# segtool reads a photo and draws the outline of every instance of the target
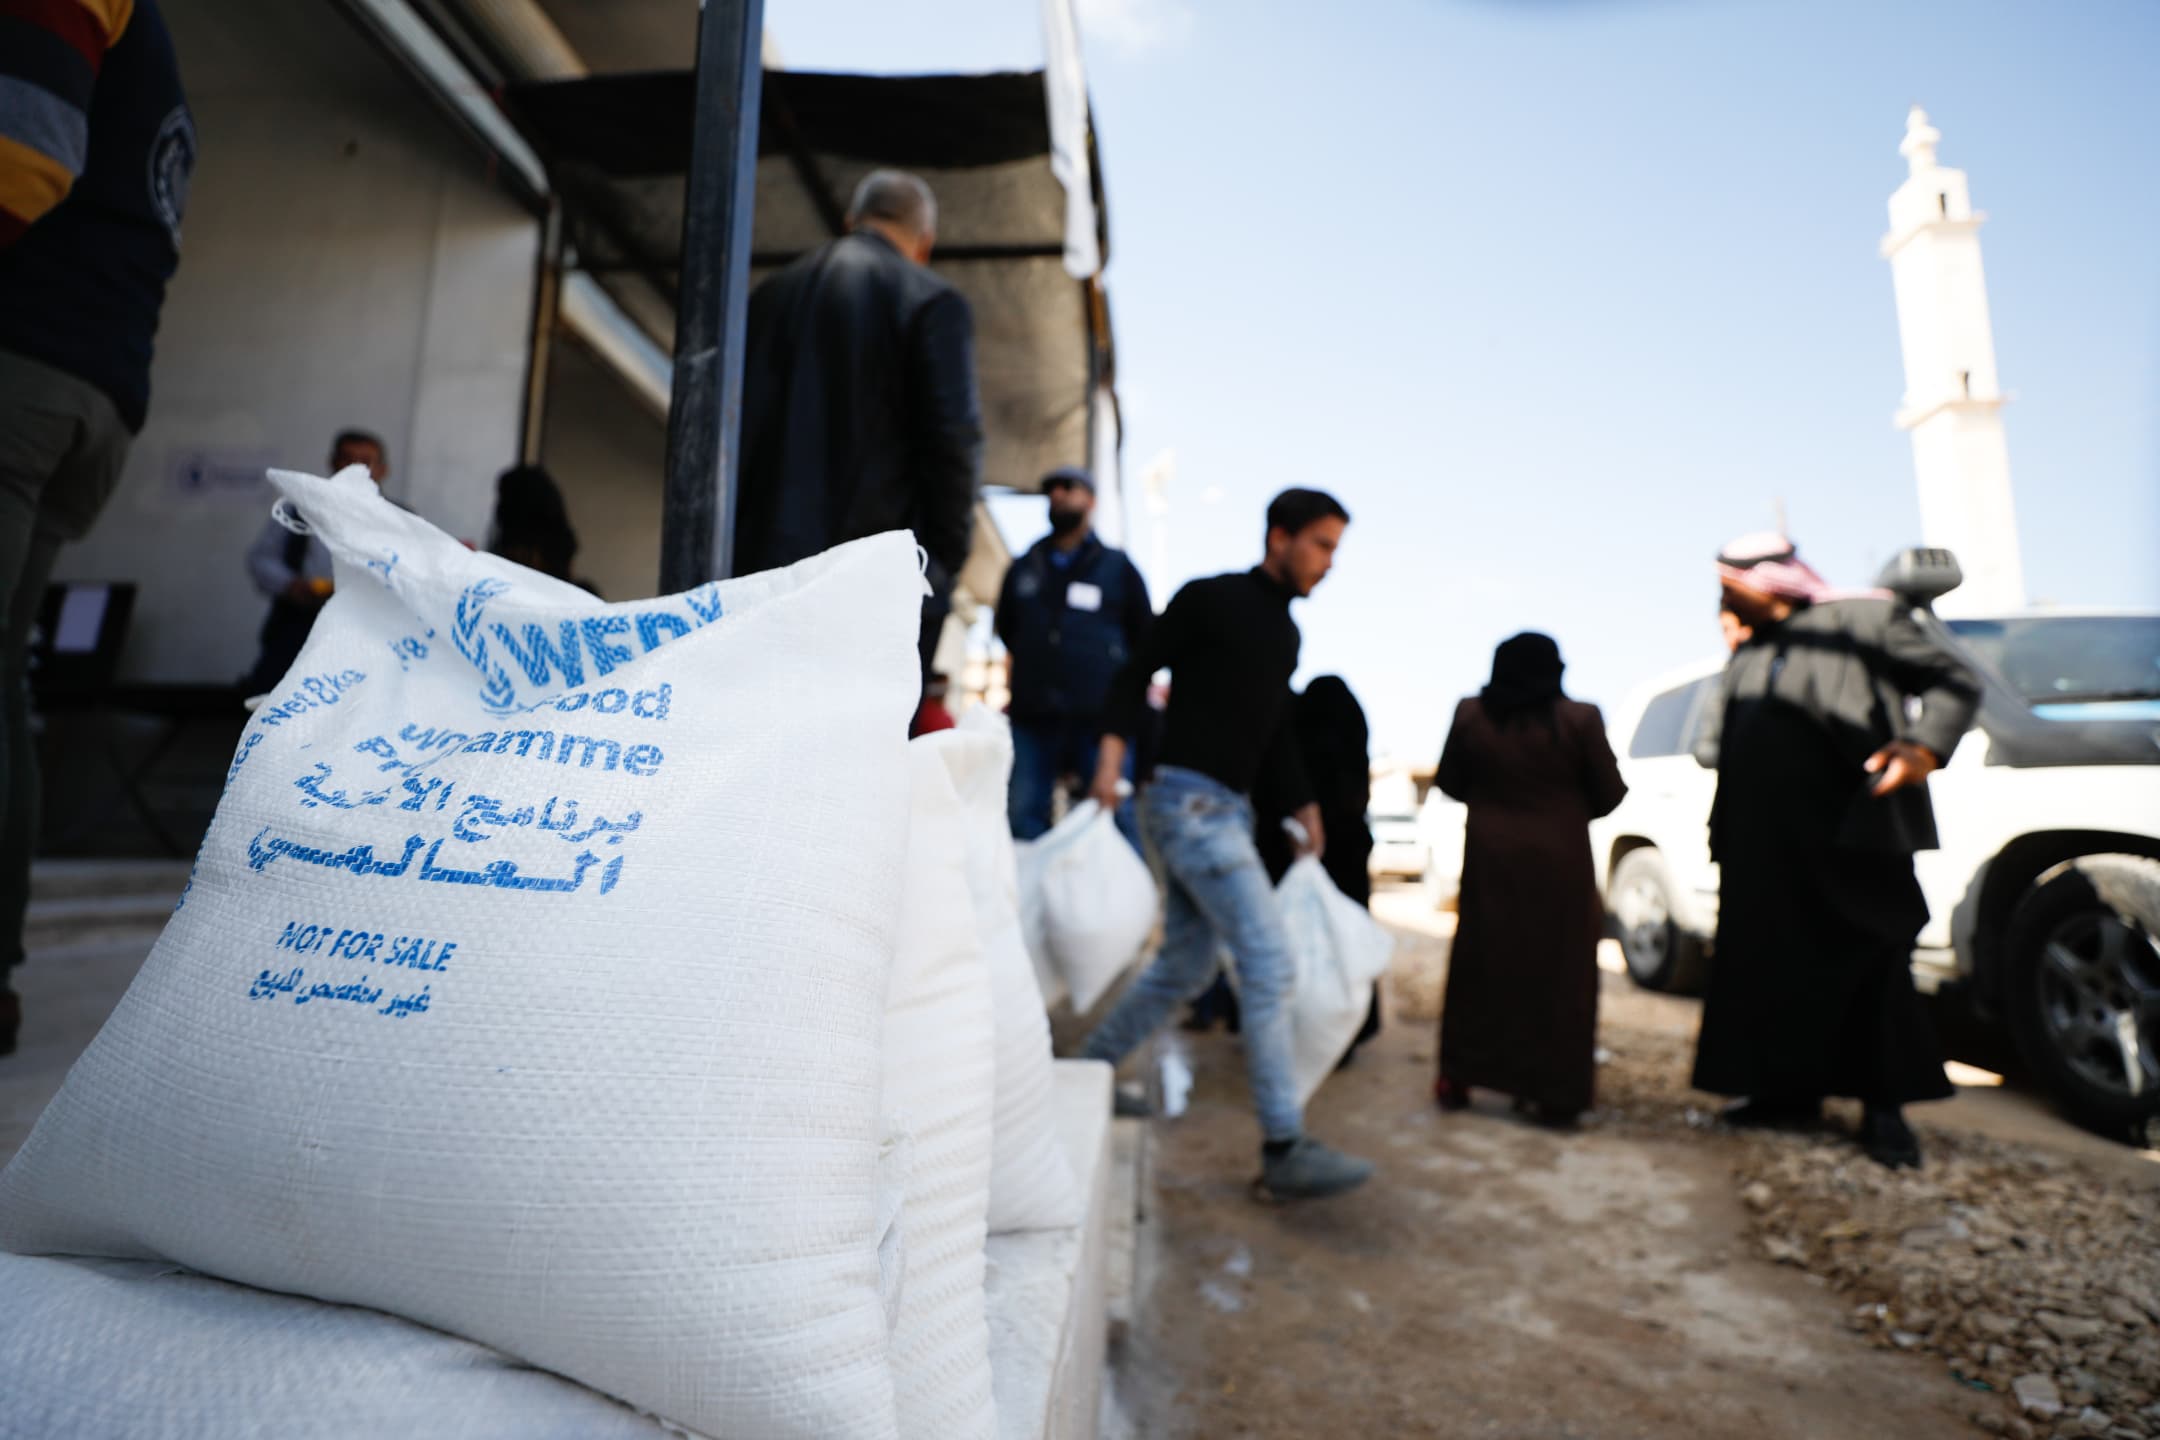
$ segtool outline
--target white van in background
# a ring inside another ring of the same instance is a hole
[[[1430,860],[1420,832],[1417,812],[1410,809],[1380,809],[1377,805],[1367,816],[1373,843],[1368,869],[1373,878],[1422,879],[1428,872]]]

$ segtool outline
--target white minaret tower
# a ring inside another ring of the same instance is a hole
[[[1892,267],[1907,387],[1894,423],[1912,434],[1924,541],[1955,552],[1967,579],[1937,607],[1949,613],[1994,613],[2022,607],[2026,600],[1993,343],[1978,237],[1984,215],[1972,210],[1966,173],[1938,165],[1936,151],[1941,136],[1918,105],[1910,111],[1900,152],[1909,161],[1910,175],[1889,199],[1890,229],[1880,247]]]

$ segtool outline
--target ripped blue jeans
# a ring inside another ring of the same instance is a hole
[[[1139,797],[1140,826],[1163,876],[1166,898],[1164,941],[1159,952],[1085,1044],[1084,1055],[1116,1064],[1154,1033],[1182,1005],[1205,991],[1216,973],[1220,945],[1228,947],[1236,964],[1242,1011],[1242,1036],[1256,1111],[1266,1140],[1286,1142],[1302,1135],[1302,1117],[1293,1073],[1290,1004],[1295,974],[1275,894],[1254,843],[1254,814],[1247,798],[1198,772],[1164,765]]]

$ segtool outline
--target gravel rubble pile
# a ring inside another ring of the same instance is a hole
[[[2044,1150],[1926,1126],[1924,1108],[1914,1110],[1928,1163],[1921,1172],[1884,1170],[1840,1134],[1789,1135],[1729,1132],[1715,1127],[1715,1100],[1686,1089],[1692,1047],[1681,1037],[1615,1027],[1605,1033],[1612,1052],[1600,1070],[1600,1123],[1622,1131],[1668,1135],[1692,1130],[1729,1148],[1759,1255],[1818,1277],[1851,1303],[1846,1324],[1864,1344],[1936,1355],[1974,1395],[1973,1423],[1982,1433],[2045,1439],[2160,1440],[2160,1191],[2138,1187]],[[1832,1104],[1830,1119],[1851,1129],[1858,1107]]]
[[[1991,1434],[2140,1440],[2160,1436],[2160,1194],[2104,1178],[2084,1166],[2028,1147],[1922,1129],[1929,1164],[1921,1172],[1888,1172],[1857,1153],[1847,1141],[1818,1136],[1749,1136],[1736,1171],[1763,1255],[1819,1275],[1854,1302],[1846,1323],[1873,1345],[1940,1354],[1958,1379],[1995,1400],[1976,1406],[1975,1421]]]

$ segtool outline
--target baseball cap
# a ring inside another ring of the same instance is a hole
[[[1096,493],[1096,485],[1092,476],[1083,467],[1067,465],[1052,470],[1041,479],[1040,488],[1046,494],[1051,490],[1065,486],[1082,486],[1092,494]]]

